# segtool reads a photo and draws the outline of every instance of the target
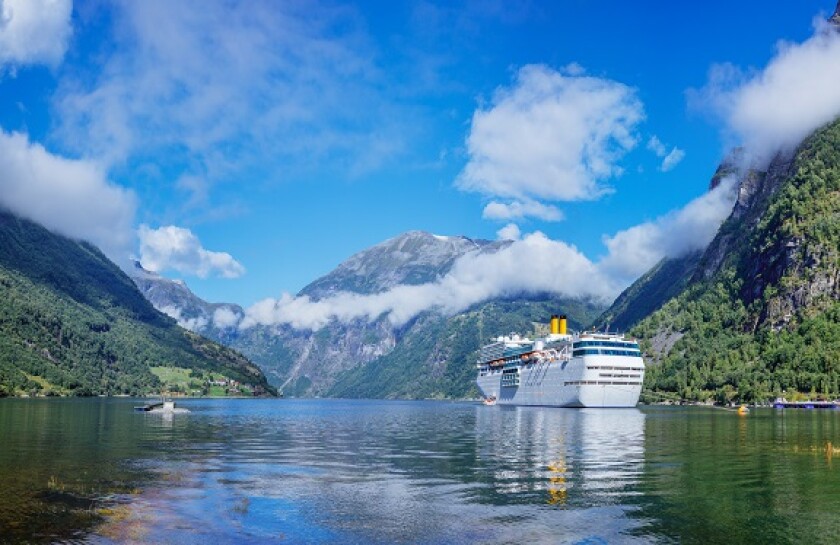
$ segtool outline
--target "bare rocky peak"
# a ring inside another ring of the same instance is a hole
[[[330,273],[305,287],[300,293],[318,299],[339,291],[348,291],[358,293],[377,293],[402,284],[416,285],[433,281],[440,276],[446,274],[458,258],[473,252],[494,252],[510,243],[482,240],[475,240],[462,236],[441,236],[422,231],[409,231],[357,253],[346,260]]]
[[[742,167],[740,166],[744,163],[745,151],[743,147],[736,147],[728,153],[726,157],[722,161],[715,172],[710,181],[709,187],[709,191],[714,189],[725,179],[731,176],[737,176]]]
[[[838,3],[834,13],[829,19],[829,22],[840,27],[840,1],[838,1]]]

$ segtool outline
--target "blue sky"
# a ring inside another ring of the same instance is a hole
[[[727,147],[754,136],[730,109],[720,107],[719,78],[728,73],[730,88],[743,89],[780,55],[779,40],[801,45],[815,35],[814,17],[826,17],[835,6],[830,0],[779,1],[635,2],[575,0],[551,2],[156,2],[56,1],[43,12],[36,2],[5,1],[0,37],[0,161],[9,160],[22,181],[6,193],[21,196],[4,204],[68,234],[94,240],[111,254],[131,253],[169,277],[182,278],[204,299],[249,305],[264,298],[298,290],[357,251],[410,229],[488,239],[538,231],[575,249],[593,263],[611,261],[605,238],[676,212],[707,191],[709,180]],[[43,189],[27,184],[27,163],[42,162]],[[613,279],[619,288],[648,263],[634,263]],[[75,182],[53,192],[49,182],[69,172]],[[573,122],[585,123],[575,140]],[[583,141],[585,155],[569,150]]]

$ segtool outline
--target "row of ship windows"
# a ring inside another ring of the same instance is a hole
[[[603,377],[610,378],[641,378],[641,375],[637,373],[625,374],[600,373],[598,377],[605,378]]]
[[[586,368],[588,370],[605,370],[636,371],[644,371],[644,367],[635,367],[607,366],[591,365],[587,365]]]
[[[587,365],[586,370],[617,371],[644,371],[644,367],[631,367],[613,366],[591,365]],[[496,374],[500,372],[500,369],[492,369],[484,367],[480,371],[480,376],[485,376],[489,374]],[[509,369],[508,372],[513,372],[517,370]],[[601,376],[606,376],[608,375],[601,374]],[[634,377],[639,375],[630,375]]]
[[[616,348],[639,349],[638,343],[632,342],[601,341],[581,341],[574,343],[573,349],[589,347],[612,347]]]
[[[576,349],[573,353],[574,358],[575,357],[590,355],[600,355],[623,356],[641,357],[641,353],[637,350],[621,350],[599,349]]]
[[[643,384],[639,381],[593,381],[570,381],[564,382],[564,386],[591,385],[639,385]]]

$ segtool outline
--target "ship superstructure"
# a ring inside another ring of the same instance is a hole
[[[569,407],[634,407],[638,402],[644,377],[645,368],[638,342],[621,334],[590,332],[567,334],[566,316],[552,316],[549,335],[534,340],[516,335],[499,337],[481,349],[477,365],[478,371],[477,384],[486,400],[492,403],[516,405],[535,405]]]

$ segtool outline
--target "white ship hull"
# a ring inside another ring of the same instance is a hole
[[[479,370],[477,384],[485,398],[493,398],[498,405],[523,405],[569,407],[635,407],[639,401],[644,375],[644,364],[641,357],[609,355],[586,355],[572,358],[566,361],[556,361],[507,366],[503,369],[484,367]],[[506,380],[501,379],[506,372]]]

